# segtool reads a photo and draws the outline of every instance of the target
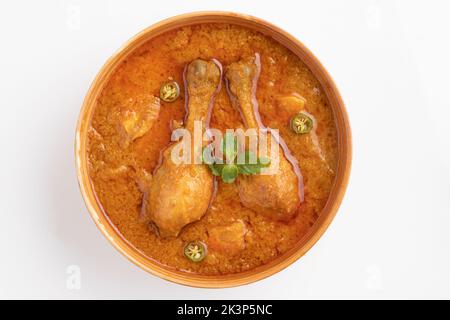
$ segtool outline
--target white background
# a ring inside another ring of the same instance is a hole
[[[449,1],[379,1],[375,0],[335,1],[176,1],[74,1],[3,1],[0,12],[1,168],[0,196],[0,298],[180,298],[199,299],[238,298],[257,299],[288,298],[450,298],[450,106],[448,94],[450,89]],[[268,20],[293,34],[314,52],[333,76],[346,102],[353,130],[354,147],[353,168],[349,188],[336,218],[326,233],[307,255],[289,268],[265,280],[239,288],[216,290],[194,289],[166,282],[144,272],[120,255],[99,233],[87,212],[77,186],[73,150],[75,126],[82,101],[92,80],[107,58],[129,38],[147,26],[173,15],[197,10],[228,10],[250,14]],[[73,290],[67,287],[68,269],[73,264],[81,269],[81,289]]]

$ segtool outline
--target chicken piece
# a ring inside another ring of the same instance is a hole
[[[182,140],[164,150],[162,163],[153,176],[149,194],[148,213],[151,220],[157,226],[162,237],[176,237],[184,226],[200,219],[206,212],[213,195],[214,187],[213,177],[208,167],[201,164],[175,164],[171,157],[172,149],[182,142]],[[213,100],[218,91],[221,77],[221,68],[214,62],[197,59],[190,63],[185,74],[188,92],[188,109],[189,113],[185,128],[193,134],[194,121],[202,121],[204,130],[207,126]],[[200,145],[195,151],[192,145],[191,154],[202,151]]]
[[[152,95],[147,94],[143,95],[140,95],[134,98],[130,98],[119,110],[119,131],[121,138],[122,147],[127,147],[131,142],[138,138],[143,136],[147,132],[149,131],[159,116],[160,108],[160,99]]]
[[[286,145],[280,136],[276,140],[281,147],[278,159],[273,155],[269,155],[271,162],[268,170],[272,174],[264,175],[240,176],[237,181],[240,199],[244,206],[274,219],[283,221],[287,221],[295,215],[300,204],[303,200],[303,180],[296,160],[291,155]],[[257,100],[255,94],[257,82],[260,70],[260,63],[259,56],[257,53],[253,58],[239,61],[228,66],[225,73],[229,92],[235,106],[240,112],[247,128],[255,129],[264,128],[259,116]],[[272,133],[267,136],[268,146],[271,142],[271,139],[275,139]]]
[[[236,255],[245,248],[245,236],[248,230],[244,222],[239,220],[227,225],[223,226],[217,226],[213,227],[208,231],[209,235],[207,243],[209,249],[228,255]]]

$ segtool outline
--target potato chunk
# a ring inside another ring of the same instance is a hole
[[[289,95],[285,95],[277,97],[276,101],[279,108],[280,108],[287,113],[291,115],[301,111],[305,109],[306,99],[304,98],[300,95],[296,93],[293,93]]]
[[[245,236],[247,232],[247,228],[244,222],[240,220],[235,221],[230,224],[222,226],[215,226],[209,230],[208,247],[212,250],[214,250],[223,254],[231,255],[235,255],[245,248]]]
[[[134,140],[143,136],[150,130],[157,119],[158,119],[160,110],[160,99],[152,95],[148,94],[149,95],[140,95],[130,99],[119,109],[119,130],[123,147],[127,147]]]

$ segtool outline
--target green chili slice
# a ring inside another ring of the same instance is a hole
[[[184,253],[185,257],[194,262],[198,262],[202,261],[205,257],[207,253],[207,248],[205,244],[203,242],[199,241],[190,241],[184,248]]]
[[[291,128],[295,133],[300,134],[305,134],[311,131],[313,127],[313,120],[307,114],[300,112],[299,111],[291,120]]]
[[[177,82],[175,81],[168,81],[163,84],[160,89],[160,99],[166,102],[172,102],[176,100],[179,96],[180,94],[180,88]]]

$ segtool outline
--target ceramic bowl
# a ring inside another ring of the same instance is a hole
[[[146,271],[167,280],[188,286],[215,288],[238,286],[254,282],[272,275],[287,267],[305,254],[323,234],[333,219],[343,198],[349,178],[351,163],[351,135],[349,123],[345,107],[334,81],[316,57],[298,40],[286,32],[266,21],[247,15],[224,12],[196,12],[173,17],[152,25],[135,36],[122,46],[102,67],[92,84],[85,98],[79,118],[76,134],[75,148],[78,182],[88,210],[99,229],[115,248],[131,261]],[[170,30],[190,25],[216,22],[234,24],[246,27],[260,32],[271,37],[289,49],[305,63],[320,82],[328,98],[330,105],[334,112],[338,133],[339,157],[337,175],[327,203],[316,222],[306,235],[291,249],[270,262],[266,264],[246,272],[235,274],[212,276],[198,275],[170,269],[145,256],[124,239],[103,211],[95,196],[88,174],[86,149],[88,129],[97,98],[114,70],[125,58],[137,48],[150,39]]]

